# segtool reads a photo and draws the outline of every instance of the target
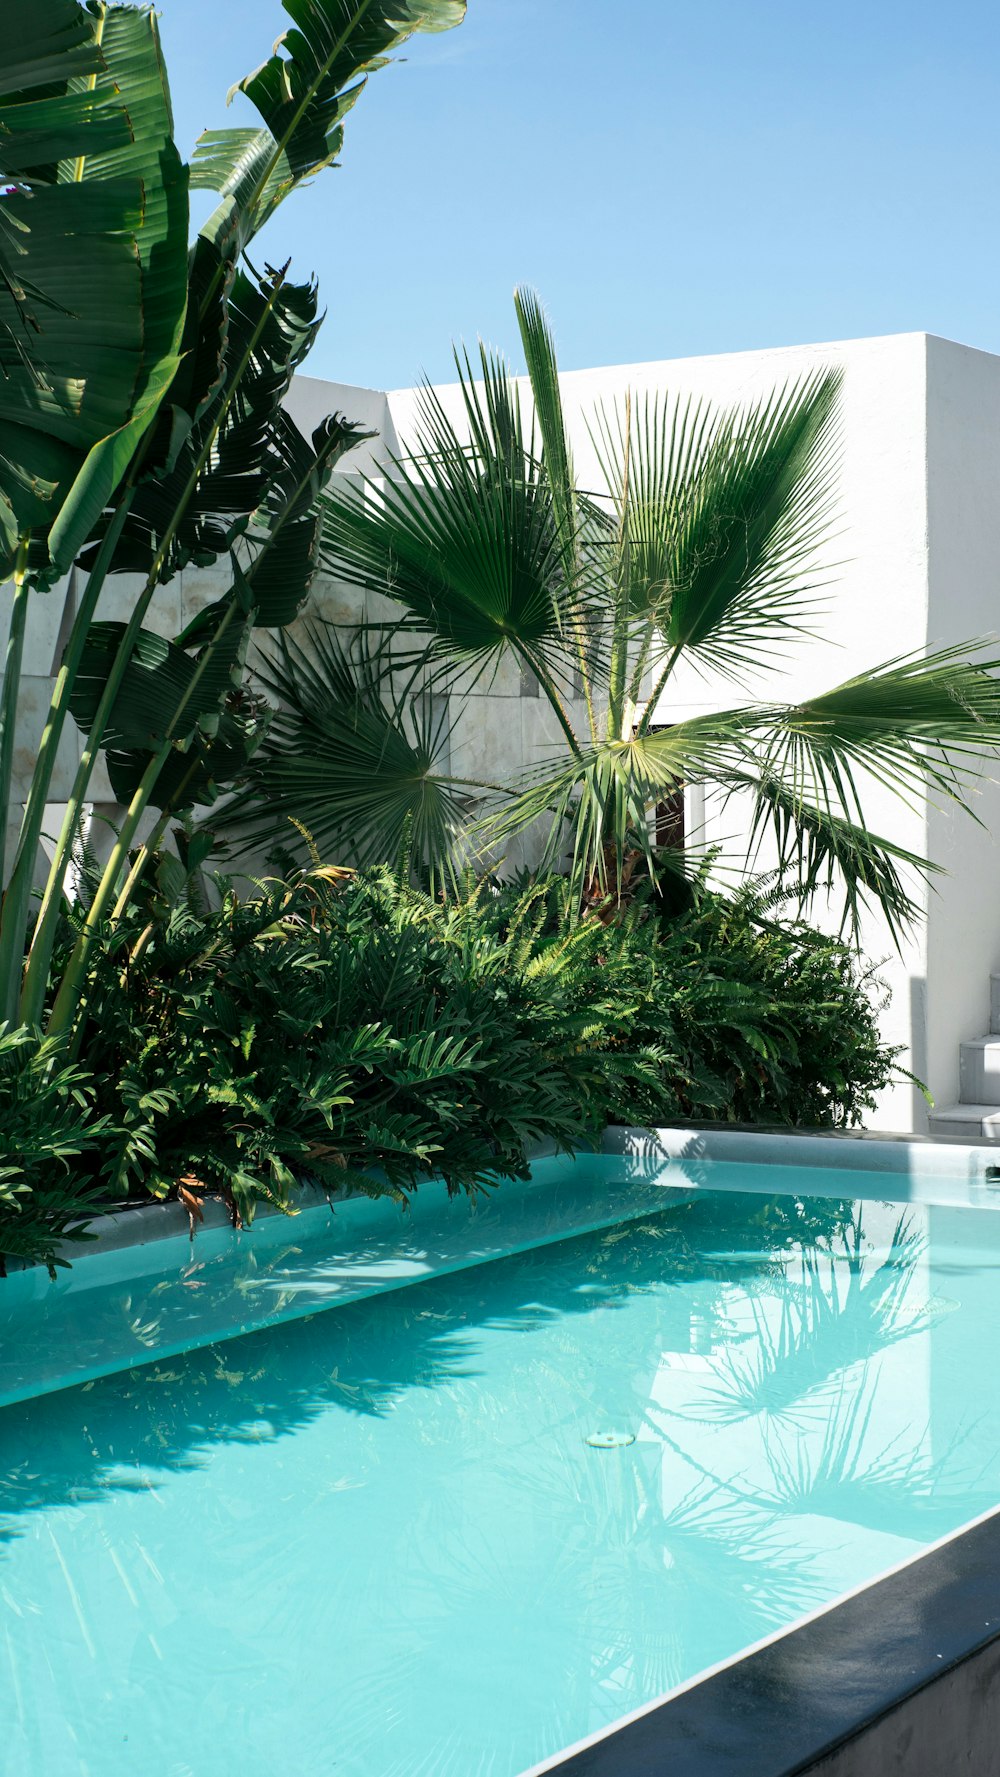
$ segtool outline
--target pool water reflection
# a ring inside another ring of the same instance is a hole
[[[995,1212],[704,1191],[648,1217],[343,1306],[0,1410],[0,1694],[5,1777],[276,1777],[509,1777],[903,1560],[1000,1501],[1000,1380],[991,1361],[1000,1235]]]

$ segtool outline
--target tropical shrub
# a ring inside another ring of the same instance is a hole
[[[56,1243],[70,1236],[102,1193],[89,1168],[99,1165],[101,1144],[107,1132],[107,1120],[95,1114],[96,1084],[81,1068],[67,1061],[60,1045],[28,1031],[0,1026],[0,1275],[5,1256],[54,1265]]]
[[[660,1079],[654,1098],[624,1111],[629,1120],[692,1118],[831,1129],[860,1125],[894,1075],[896,1053],[880,1037],[878,1015],[884,997],[874,968],[861,963],[851,946],[819,935],[802,923],[761,923],[755,894],[749,890],[732,901],[703,894],[681,918],[661,924],[651,954],[651,987],[639,1006],[627,1040],[640,1045],[655,1042],[665,1010],[672,1040],[683,1059],[683,1071],[671,1080]],[[636,949],[645,931],[641,925],[635,930]]]
[[[833,1127],[857,1123],[892,1075],[893,1056],[880,1041],[870,987],[848,949],[810,933],[765,926],[749,896],[733,905],[700,891],[688,912],[666,923],[640,901],[620,920],[578,919],[562,878],[519,884],[467,883],[461,893],[437,900],[384,869],[353,878],[319,869],[293,883],[271,882],[245,901],[224,883],[213,907],[189,885],[169,909],[148,899],[106,936],[90,982],[81,1068],[56,1068],[36,1104],[29,1096],[45,1055],[16,1035],[18,1101],[35,1135],[14,1135],[35,1164],[0,1204],[0,1250],[50,1254],[76,1204],[180,1195],[196,1214],[204,1192],[221,1194],[242,1220],[262,1201],[290,1210],[302,1177],[377,1194],[406,1192],[436,1173],[455,1191],[475,1192],[505,1177],[523,1176],[531,1144],[547,1140],[566,1150],[596,1136],[605,1123],[721,1119]],[[43,1157],[46,1138],[62,1184],[48,1197]]]
[[[501,895],[509,920],[498,921],[484,888],[445,906],[382,871],[343,885],[317,872],[293,885],[272,882],[248,902],[226,888],[216,910],[198,913],[186,899],[154,929],[133,924],[131,948],[117,939],[102,955],[90,986],[83,1052],[114,1130],[104,1147],[101,1170],[109,1193],[220,1190],[242,1215],[263,1199],[287,1208],[302,1173],[379,1192],[405,1189],[438,1172],[452,1190],[476,1190],[493,1178],[523,1175],[529,1144],[548,1138],[567,1148],[596,1130],[619,1079],[653,1079],[666,1054],[639,1044],[618,1056],[602,1037],[627,1009],[616,983],[594,967],[603,936],[595,926],[539,934],[537,918],[519,932],[517,923],[536,911],[538,896]]]

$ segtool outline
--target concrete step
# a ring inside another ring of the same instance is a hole
[[[986,1103],[1000,1107],[1000,1035],[989,1035],[960,1044],[960,1099],[963,1103],[976,1104]]]
[[[995,1034],[1000,1034],[1000,974],[991,976],[990,985],[990,1031]]]
[[[962,1103],[957,1105],[937,1107],[931,1112],[929,1119],[929,1134],[973,1141],[995,1141],[1000,1143],[1000,1106],[990,1103]]]

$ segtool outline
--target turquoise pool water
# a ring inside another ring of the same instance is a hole
[[[0,1410],[0,1715],[4,1777],[510,1777],[914,1554],[1000,1501],[1000,1372],[994,1360],[1000,1281],[1000,1216],[991,1211],[700,1191],[632,1221],[426,1280]]]

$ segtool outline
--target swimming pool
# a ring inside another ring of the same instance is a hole
[[[7,1777],[260,1777],[294,1771],[304,1777],[512,1777],[893,1567],[1000,1503],[1000,1377],[992,1360],[1000,1263],[1000,1216],[949,1187],[920,1202],[892,1175],[661,1161],[638,1175],[610,1156],[511,1196],[510,1251],[503,1256],[503,1194],[477,1219],[459,1204],[435,1210],[429,1235],[397,1220],[392,1251],[385,1206],[375,1206],[370,1236],[322,1267],[319,1229],[289,1251],[287,1223],[235,1257],[232,1236],[162,1261],[110,1255],[93,1287],[12,1277],[3,1347],[37,1327],[45,1390],[0,1409],[0,1705]],[[222,1321],[257,1329],[221,1339],[210,1306],[257,1252]],[[110,1349],[115,1301],[124,1339],[112,1373],[101,1375],[88,1315]],[[70,1333],[78,1342],[62,1363],[88,1379],[58,1388],[54,1350]],[[201,1344],[176,1351],[184,1325]]]

